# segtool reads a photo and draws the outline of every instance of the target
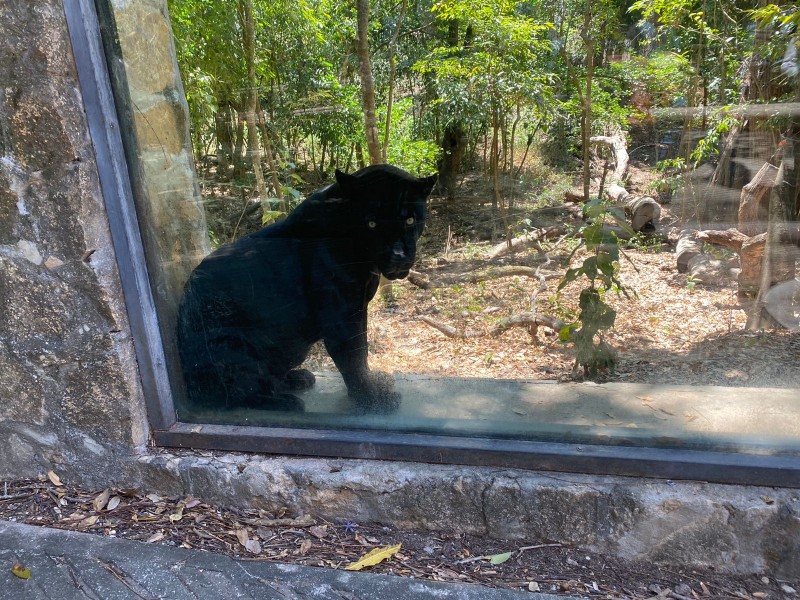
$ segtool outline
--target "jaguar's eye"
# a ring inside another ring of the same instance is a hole
[[[406,224],[409,225],[413,225],[415,222],[415,220],[413,216],[406,219]]]
[[[369,221],[368,223],[368,227],[371,229],[375,229],[377,225],[378,224],[374,221]]]

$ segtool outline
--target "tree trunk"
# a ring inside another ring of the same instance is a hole
[[[769,204],[770,192],[775,184],[778,168],[769,163],[765,163],[751,181],[742,188],[740,203],[738,211],[738,230],[748,236],[753,236],[766,231],[769,214]]]
[[[234,143],[233,124],[235,121],[234,112],[228,102],[218,99],[218,109],[214,115],[215,121],[215,135],[217,142],[217,174],[226,177],[228,177],[234,150]]]
[[[447,120],[444,129],[441,142],[442,154],[437,166],[439,174],[437,182],[438,190],[451,203],[456,197],[458,175],[468,142],[463,122]],[[455,48],[460,44],[459,35],[459,22],[456,18],[448,22],[447,42],[450,47]],[[465,39],[465,44],[469,41]]]
[[[388,50],[388,61],[390,69],[389,80],[389,84],[386,113],[386,117],[384,134],[382,152],[382,161],[386,163],[388,149],[391,125],[393,100],[395,83],[395,48],[398,36],[404,20],[407,4],[407,0],[403,0],[401,6],[396,27],[392,38],[389,43]]]
[[[256,183],[257,192],[263,207],[267,211],[267,192],[261,164],[261,152],[258,137],[258,125],[256,116],[258,104],[258,83],[255,70],[255,33],[252,0],[239,0],[238,14],[242,31],[242,42],[247,69],[247,76],[248,88],[245,108],[247,125],[248,154],[251,160]]]
[[[590,142],[592,119],[592,86],[594,55],[594,44],[590,36],[591,2],[586,2],[585,16],[582,34],[586,48],[586,91],[584,97],[583,112],[581,121],[582,131],[583,157],[583,183],[584,197],[588,201],[590,197],[591,171],[591,161]]]
[[[357,50],[359,59],[362,97],[362,104],[365,121],[365,131],[370,164],[380,164],[382,159],[382,153],[377,126],[375,92],[369,52],[368,36],[369,0],[356,0],[357,14]]]
[[[278,179],[276,166],[266,126],[266,116],[259,106],[258,115],[259,125],[261,130],[263,149],[266,156],[270,172],[272,183],[276,196],[280,202],[278,208],[281,212],[286,213],[287,209],[284,199],[283,189]]]
[[[467,146],[467,137],[460,122],[456,121],[447,124],[444,131],[442,141],[442,155],[438,167],[439,173],[438,184],[440,192],[450,201],[455,199],[457,188],[457,179],[461,162]]]
[[[232,156],[233,164],[233,178],[240,178],[245,172],[245,161],[243,157],[243,149],[245,145],[245,125],[246,119],[244,113],[237,105],[234,110],[236,129]]]

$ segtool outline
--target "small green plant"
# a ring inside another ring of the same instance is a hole
[[[605,222],[610,219],[627,231],[631,229],[626,222],[623,212],[595,198],[586,204],[584,210],[585,216],[592,221],[582,229],[582,240],[570,257],[570,262],[578,248],[584,247],[591,253],[580,266],[568,269],[558,287],[559,291],[572,282],[586,276],[589,285],[581,291],[579,298],[579,313],[577,321],[566,325],[559,333],[560,341],[574,343],[576,350],[575,369],[582,368],[585,377],[594,378],[603,373],[613,371],[616,364],[616,352],[604,339],[604,333],[613,327],[617,312],[605,302],[606,292],[611,291],[628,296],[627,290],[617,276],[620,252],[619,240],[615,233],[604,227]]]
[[[699,279],[697,278],[691,274],[690,273],[687,277],[687,287],[690,293],[693,292]]]

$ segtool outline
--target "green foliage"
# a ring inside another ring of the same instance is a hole
[[[685,97],[686,91],[691,87],[694,71],[688,57],[678,52],[667,50],[659,50],[648,56],[632,56],[622,63],[611,63],[608,68],[609,79],[604,79],[602,70],[597,76],[604,86],[616,80],[618,84],[614,90],[617,95],[625,96],[636,90],[643,91],[656,107],[669,107],[681,98]]]
[[[392,164],[416,174],[430,173],[436,170],[436,165],[440,152],[439,145],[428,139],[421,139],[415,136],[413,114],[413,98],[402,98],[393,102],[392,111],[392,133],[387,150],[387,161]],[[383,130],[385,118],[379,124],[379,129]]]
[[[616,358],[615,351],[604,341],[604,332],[613,327],[616,316],[614,309],[604,301],[605,294],[610,291],[627,295],[627,291],[617,276],[620,253],[619,241],[616,234],[603,227],[608,219],[627,230],[631,230],[622,212],[595,198],[585,205],[585,216],[592,221],[582,229],[582,242],[573,252],[573,257],[578,248],[585,247],[590,254],[580,266],[568,269],[558,287],[558,292],[571,283],[585,277],[589,285],[581,291],[579,299],[579,313],[577,321],[566,326],[559,332],[560,341],[573,343],[576,349],[576,367],[581,367],[585,377],[594,378],[615,368]]]
[[[439,0],[431,9],[438,25],[444,29],[454,20],[472,36],[461,44],[453,45],[443,39],[414,65],[414,71],[428,78],[434,94],[432,106],[436,111],[442,124],[455,121],[470,124],[485,124],[497,110],[504,115],[517,103],[529,107],[538,107],[549,92],[547,85],[552,79],[541,59],[548,46],[546,36],[551,24],[536,21],[522,12],[523,3],[518,0]]]
[[[720,146],[724,137],[731,129],[737,121],[736,117],[730,115],[728,111],[728,107],[724,107],[716,112],[709,121],[709,128],[704,137],[700,140],[695,148],[690,154],[690,158],[696,165],[718,156],[720,151]]]

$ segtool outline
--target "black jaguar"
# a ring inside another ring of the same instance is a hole
[[[291,393],[314,385],[314,374],[299,368],[313,344],[321,339],[343,378],[351,398],[364,410],[393,411],[400,403],[390,375],[369,370],[367,362],[367,305],[376,292],[381,274],[392,280],[407,276],[415,258],[417,241],[424,227],[427,200],[437,176],[420,179],[390,165],[375,165],[350,175],[337,171],[335,183],[310,195],[286,219],[216,250],[199,264],[186,283],[178,314],[177,339],[189,403],[196,406],[231,408],[240,406],[276,410],[303,411],[303,402]]]

